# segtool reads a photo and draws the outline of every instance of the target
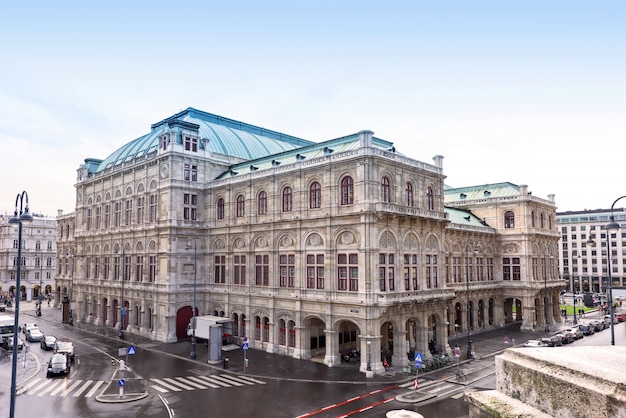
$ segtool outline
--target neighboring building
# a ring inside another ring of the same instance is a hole
[[[553,195],[547,200],[532,196],[526,187],[503,183],[459,189],[444,189],[443,157],[436,156],[432,165],[401,155],[390,143],[364,131],[318,144],[190,108],[153,125],[150,133],[126,144],[104,160],[89,159],[78,169],[76,215],[62,221],[71,232],[60,243],[60,260],[74,251],[75,270],[64,268],[57,278],[58,295],[73,294],[76,324],[91,322],[98,327],[117,328],[156,340],[170,342],[185,338],[196,291],[197,313],[232,317],[234,338],[248,337],[251,347],[299,358],[318,357],[330,366],[340,363],[339,353],[355,347],[363,352],[361,369],[384,370],[378,352],[391,356],[395,364],[407,364],[409,351],[429,355],[429,349],[448,350],[448,338],[468,331],[468,303],[471,329],[476,332],[520,320],[524,329],[533,329],[559,321],[559,291],[565,286],[557,274],[556,258],[546,259],[546,254],[556,253],[559,234],[555,227],[555,205]],[[127,313],[121,325],[122,306]]]
[[[23,300],[28,301],[39,298],[40,295],[46,297],[53,293],[56,263],[56,235],[57,222],[55,218],[47,218],[34,214],[32,224],[22,224],[22,258],[20,272],[20,294]],[[0,215],[0,252],[2,256],[0,260],[0,296],[5,297],[15,296],[19,245],[19,230],[9,224],[9,219],[14,215]]]
[[[568,291],[597,293],[606,291],[608,283],[607,258],[607,235],[604,227],[609,223],[610,209],[597,209],[595,210],[571,211],[557,213],[557,223],[560,229],[561,237],[559,243],[560,273],[567,283]],[[611,275],[613,287],[621,287],[626,285],[625,279],[626,269],[626,213],[624,208],[615,208],[613,212],[616,222],[622,226],[621,231],[610,235],[611,249],[611,262],[612,266]],[[586,242],[590,239],[595,242],[595,246],[588,246]]]

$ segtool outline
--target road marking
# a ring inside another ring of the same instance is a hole
[[[177,392],[183,390],[179,388],[171,385],[165,382],[160,379],[155,378],[151,378],[152,381],[157,383],[169,389]]]
[[[253,385],[256,383],[238,377],[236,376],[228,376],[230,380],[236,381],[242,383],[246,385]],[[226,375],[221,375],[224,376]],[[263,381],[262,383],[264,383]]]
[[[77,397],[81,395],[90,385],[93,381],[94,380],[87,380],[83,385],[77,392],[72,395],[75,397]]]
[[[164,378],[162,379],[172,384],[177,385],[182,388],[188,390],[194,390],[194,388],[190,386],[184,384],[183,382],[178,382],[180,381],[176,380],[178,378]]]
[[[261,384],[266,384],[266,382],[258,380],[248,376],[244,376],[240,375],[237,377],[240,379],[247,380],[254,383]]]
[[[61,392],[67,389],[67,386],[69,382],[67,379],[63,379],[60,385],[52,391],[50,392],[50,396],[55,396],[59,394]]]
[[[56,381],[58,382],[51,383],[38,394],[37,396],[41,397],[48,393],[50,391],[54,389],[62,383],[62,381]]]
[[[65,397],[66,396],[79,385],[82,381],[83,380],[78,380],[76,381],[62,393],[61,392],[61,397]]]
[[[230,380],[230,376],[221,376],[213,375],[212,377],[215,379],[217,379],[225,382],[231,385],[237,386],[239,387],[243,386],[243,384],[232,380],[231,378]]]
[[[203,384],[207,385],[212,388],[220,388],[220,386],[211,382],[210,379],[209,379],[204,376],[194,376],[194,379],[200,380]]]
[[[232,387],[230,384],[226,383],[221,380],[216,378],[218,376],[212,375],[210,376],[201,376],[202,379],[205,380],[209,381],[221,387]]]
[[[36,378],[21,388],[16,392],[17,395],[27,392],[30,387],[33,386],[41,380],[41,378]],[[46,382],[45,382],[41,385],[42,387],[44,386]]]
[[[104,385],[104,381],[98,381],[92,388],[92,389],[84,396],[88,398],[94,395],[94,394],[103,383]]]
[[[203,385],[200,384],[190,377],[184,378],[186,377],[176,377],[175,379],[184,383],[192,386],[199,389],[207,389],[207,386]]]
[[[450,397],[453,399],[458,399],[464,396],[464,392],[461,392],[452,396]]]

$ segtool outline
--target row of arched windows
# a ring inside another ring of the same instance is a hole
[[[354,204],[354,179],[350,176],[344,176],[340,182],[340,205],[344,206]],[[309,186],[308,199],[308,205],[309,209],[319,209],[322,205],[322,188],[319,182],[315,181]],[[281,192],[281,212],[291,212],[293,209],[293,189],[289,186],[284,186]],[[381,181],[381,200],[386,203],[392,203],[391,182],[388,176],[384,176]],[[260,190],[257,195],[257,215],[263,215],[267,214],[268,208],[268,199],[266,190]],[[235,217],[243,217],[246,215],[245,200],[245,194],[238,194],[235,199]],[[414,194],[414,188],[413,183],[407,181],[405,192],[406,201],[405,205],[411,207],[415,207]],[[224,198],[219,197],[217,201],[216,210],[216,215],[217,219],[224,219],[226,215],[225,210],[226,203]],[[428,210],[434,210],[434,193],[432,187],[427,187],[426,192],[426,202]]]
[[[515,215],[513,211],[506,211],[504,215],[504,228],[509,229],[515,228]],[[545,218],[543,212],[539,216],[539,227],[543,229],[545,226]],[[531,211],[531,227],[537,227],[536,222],[536,215],[534,211]],[[552,230],[552,217],[548,215],[548,229]]]

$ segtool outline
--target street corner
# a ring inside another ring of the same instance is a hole
[[[394,398],[399,402],[408,403],[418,403],[435,397],[438,395],[426,392],[422,392],[418,390],[410,390],[403,394],[398,395]]]

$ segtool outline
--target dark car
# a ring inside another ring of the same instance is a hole
[[[57,340],[54,345],[54,352],[63,354],[67,355],[69,359],[73,362],[75,358],[74,344],[68,340]]]
[[[594,326],[596,332],[599,332],[605,329],[605,326],[604,321],[601,321],[595,320],[588,323],[593,326]]]
[[[51,335],[44,335],[44,336],[40,341],[40,347],[45,350],[53,350],[57,339],[55,336]]]
[[[561,337],[562,341],[562,344],[569,344],[574,342],[575,340],[575,336],[570,332],[564,331],[562,332],[556,334],[556,335]]]
[[[577,327],[583,332],[584,335],[593,335],[595,332],[595,326],[591,324],[581,324]]]
[[[64,354],[60,353],[53,354],[48,363],[47,372],[47,378],[56,375],[65,375],[69,374],[71,369],[70,360],[68,356]]]
[[[562,346],[562,337],[557,335],[554,335],[550,337],[545,337],[541,339],[542,341],[546,343],[551,347]]]

